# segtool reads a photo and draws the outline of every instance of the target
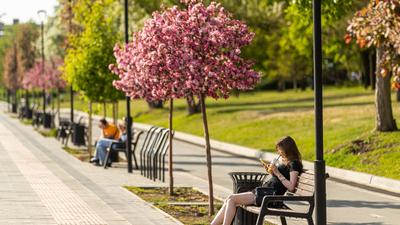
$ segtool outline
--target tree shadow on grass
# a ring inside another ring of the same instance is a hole
[[[237,107],[244,106],[242,107],[257,106],[266,106],[274,104],[300,103],[309,102],[311,103],[309,104],[313,104],[314,97],[309,97],[305,98],[292,99],[274,100],[269,101],[247,102],[240,103],[240,102],[235,103],[231,102],[217,102],[207,103],[207,108],[216,108],[233,107]],[[358,94],[346,94],[330,96],[326,96],[325,95],[324,100],[334,100],[341,99],[349,97],[358,97],[369,96],[372,94],[364,93],[360,93]],[[176,106],[175,109],[183,110],[187,107],[184,105],[179,105],[181,106]]]
[[[304,112],[309,111],[314,109],[314,108],[313,104],[309,106],[290,106],[276,107],[261,109],[263,108],[230,108],[218,110],[214,113],[221,114],[227,114],[234,113],[242,111],[259,111],[261,114],[266,115],[271,115],[279,113],[300,112]],[[373,105],[375,103],[372,101],[368,102],[348,103],[326,104],[325,103],[324,108],[342,107],[357,106]]]

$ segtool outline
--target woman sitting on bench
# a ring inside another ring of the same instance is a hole
[[[294,192],[298,178],[303,169],[303,166],[301,160],[301,155],[294,140],[291,137],[287,136],[279,140],[276,144],[276,150],[281,159],[281,161],[278,166],[272,164],[266,165],[263,164],[266,170],[270,171],[271,177],[266,183],[261,186],[265,187],[269,187],[275,190],[275,195],[284,195],[287,190]],[[230,195],[226,200],[214,219],[211,223],[211,225],[231,225],[231,224],[236,212],[236,207],[243,205],[254,205],[256,201],[255,189],[253,191],[235,194]]]
[[[104,160],[106,152],[106,149],[110,146],[112,142],[117,141],[119,140],[120,136],[120,132],[117,127],[113,124],[108,123],[108,121],[104,118],[100,120],[100,122],[99,126],[102,130],[102,134],[101,139],[97,141],[96,148],[96,152],[95,157],[94,157],[89,161],[95,165],[99,166],[104,164]]]

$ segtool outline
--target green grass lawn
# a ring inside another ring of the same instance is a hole
[[[234,96],[227,100],[218,100],[208,99],[206,104],[211,138],[218,140],[237,144],[266,151],[274,151],[274,144],[276,140],[285,135],[289,135],[295,138],[305,160],[313,160],[314,154],[314,124],[313,93],[310,89],[306,91],[288,91],[281,93],[271,91],[265,92],[259,92],[243,93],[238,96]],[[333,166],[381,175],[393,178],[400,179],[400,167],[393,167],[395,160],[400,158],[400,147],[397,143],[400,136],[399,132],[380,134],[373,134],[375,112],[374,107],[374,93],[370,90],[365,90],[361,87],[349,87],[337,88],[329,87],[324,89],[324,142],[327,164]],[[174,111],[174,126],[176,130],[202,136],[203,132],[201,115],[186,116],[186,104],[184,100],[176,100]],[[134,100],[131,107],[134,121],[144,123],[167,127],[168,123],[168,108],[163,109],[149,110],[145,101]],[[355,139],[371,140],[368,151],[362,153],[349,151],[348,146]],[[80,110],[87,111],[87,104],[81,100],[75,100],[75,107]],[[119,101],[119,117],[125,116],[125,101]],[[400,117],[399,104],[395,101],[393,105],[395,119]],[[102,104],[95,104],[94,109],[97,114],[103,115]],[[69,107],[68,99],[64,99],[62,107]],[[108,116],[111,116],[111,105],[107,107]]]

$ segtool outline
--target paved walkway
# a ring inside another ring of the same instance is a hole
[[[126,185],[149,186],[161,186],[166,184],[150,181],[144,178],[136,171],[132,174],[126,174],[126,168],[112,168],[105,170],[79,161],[62,150],[59,142],[52,138],[45,138],[33,131],[32,127],[23,125],[17,119],[12,119],[0,112],[0,182],[0,224],[152,224],[178,224],[168,217],[125,190],[121,186]],[[398,225],[400,220],[400,198],[373,192],[330,181],[328,181],[328,216],[329,224],[342,225]],[[206,172],[204,149],[190,144],[175,141],[175,184],[183,186],[195,186],[201,190],[207,191]],[[213,177],[215,184],[215,194],[223,199],[232,191],[232,183],[227,173],[233,171],[263,171],[257,161],[234,156],[212,150],[213,160]],[[289,224],[304,224],[297,220]],[[93,133],[95,138],[99,133]]]
[[[128,175],[125,169],[115,169],[105,170],[77,160],[61,149],[61,145],[54,138],[45,138],[33,130],[31,126],[24,126],[18,121],[0,113],[0,224],[74,224],[78,225],[91,224],[116,224],[120,225],[131,224],[143,225],[158,224],[180,224],[141,200],[121,187],[125,185],[139,185],[149,186],[160,185],[144,178],[137,174]]]

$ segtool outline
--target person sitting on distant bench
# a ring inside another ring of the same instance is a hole
[[[106,153],[107,148],[111,145],[112,142],[119,140],[120,136],[120,133],[118,129],[114,124],[108,123],[106,119],[104,118],[100,120],[100,122],[99,126],[102,130],[102,134],[96,145],[96,152],[95,157],[94,157],[89,161],[92,163],[99,166],[104,164],[104,161]]]
[[[127,137],[126,128],[126,124],[124,123],[119,123],[118,126],[119,130],[121,135],[120,134],[119,142],[126,142]]]

